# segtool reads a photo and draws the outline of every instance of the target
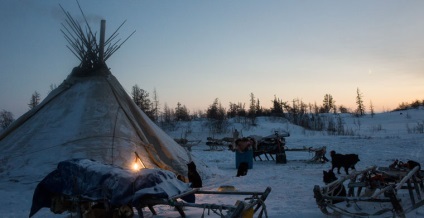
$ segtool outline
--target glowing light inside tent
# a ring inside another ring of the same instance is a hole
[[[137,153],[138,152],[134,152],[135,154],[135,161],[132,166],[132,168],[134,171],[138,171],[143,168],[146,168],[142,161],[140,157]]]
[[[136,171],[140,170],[141,167],[139,163],[135,162],[134,163],[132,167],[133,170]]]

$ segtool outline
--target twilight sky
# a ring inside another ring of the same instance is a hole
[[[325,94],[331,94],[338,105],[355,108],[356,88],[362,93],[367,110],[371,100],[376,111],[384,111],[396,108],[401,103],[424,99],[424,1],[418,0],[399,1],[395,0],[290,0],[267,0],[263,1],[241,0],[228,1],[168,0],[147,1],[137,0],[97,0],[79,1],[93,29],[99,33],[100,18],[106,20],[106,38],[124,21],[128,20],[120,31],[119,38],[124,39],[132,32],[137,32],[106,62],[128,93],[135,84],[152,95],[155,88],[162,108],[165,103],[174,109],[179,101],[191,111],[206,109],[217,97],[226,109],[230,103],[246,102],[246,109],[252,92],[260,101],[262,106],[269,109],[274,96],[290,103],[293,99],[299,99],[306,103],[316,103],[321,105]],[[31,95],[36,91],[40,93],[43,100],[48,93],[51,85],[59,85],[80,61],[66,48],[67,43],[60,31],[65,20],[60,4],[76,19],[82,18],[75,0],[5,0],[0,2],[0,110],[12,111],[15,119],[27,111]]]

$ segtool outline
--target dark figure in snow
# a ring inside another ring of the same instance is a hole
[[[187,164],[188,168],[188,178],[192,188],[201,188],[202,186],[202,180],[198,172],[197,171],[195,163],[193,161]]]
[[[237,151],[242,153],[252,149],[256,148],[256,140],[252,138],[248,138],[244,137],[245,138],[240,138],[235,141],[236,149]]]
[[[230,146],[229,144],[229,150],[230,150],[234,151],[236,146],[236,140],[239,139],[239,133],[237,129],[236,128],[233,132],[233,140],[231,144]]]
[[[411,160],[408,160],[407,162],[403,164],[405,167],[411,170],[415,168],[417,166],[418,166],[418,170],[421,170],[421,167],[419,163],[415,161]]]
[[[236,140],[239,138],[239,133],[237,129],[235,129],[233,133],[233,139]]]
[[[254,139],[250,138],[240,138],[235,141],[236,149],[236,151],[241,153],[246,152],[253,149],[256,145],[256,141]],[[248,169],[248,163],[246,162],[241,162],[238,167],[237,175],[236,176],[238,177],[247,175]]]
[[[400,161],[399,164],[401,167],[405,167],[409,169],[410,170],[411,170],[418,166],[418,170],[416,174],[419,178],[423,178],[423,176],[421,172],[421,167],[420,163],[417,162],[412,160],[409,160],[405,163],[404,163]]]
[[[248,169],[248,163],[246,162],[241,162],[239,165],[238,169],[237,174],[236,176],[238,177],[247,175]]]
[[[335,196],[346,196],[346,190],[342,182],[339,184],[335,184],[329,187],[330,194],[328,195]],[[328,184],[332,182],[337,180],[337,178],[332,170],[327,171],[323,171],[323,182],[326,184]],[[341,200],[333,200],[332,202],[333,204],[338,203],[343,201]]]
[[[336,153],[334,150],[330,152],[330,155],[332,159],[332,167],[331,171],[333,171],[335,167],[336,168],[338,169],[336,173],[340,174],[340,168],[343,167],[347,175],[349,174],[348,170],[350,169],[348,168],[355,169],[356,162],[360,162],[359,157],[357,154],[340,154]]]

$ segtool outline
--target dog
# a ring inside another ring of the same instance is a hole
[[[248,169],[248,163],[246,162],[241,162],[239,165],[238,169],[237,174],[236,176],[238,177],[247,175]]]
[[[418,166],[418,170],[416,174],[418,178],[422,178],[424,177],[421,172],[421,167],[420,163],[417,162],[412,160],[409,160],[405,163],[404,163],[401,161],[400,160],[398,164],[400,168],[406,168],[410,170],[411,170]]]
[[[197,171],[197,168],[194,162],[192,160],[191,162],[187,164],[188,168],[188,178],[192,188],[201,188],[202,186],[202,181],[201,177]]]
[[[329,187],[330,195],[331,196],[346,196],[346,190],[343,184],[343,183],[339,184],[335,184]],[[332,182],[337,180],[337,178],[332,170],[327,171],[323,171],[323,182],[326,184],[328,184]],[[332,202],[333,204],[341,202],[343,202],[343,200],[332,200]]]
[[[391,169],[395,169],[406,168],[410,170],[414,169],[417,165],[419,167],[418,170],[421,170],[421,167],[419,163],[415,161],[411,160],[409,160],[405,163],[397,159],[391,164],[390,164],[389,168]]]
[[[419,163],[415,161],[411,160],[409,160],[405,163],[407,164],[404,164],[407,168],[411,170],[418,166],[418,170],[421,170],[421,167]]]
[[[337,173],[340,174],[340,168],[343,167],[347,175],[349,174],[349,168],[354,169],[355,169],[355,167],[356,163],[360,161],[359,156],[356,154],[344,154],[346,155],[336,153],[334,150],[330,152],[330,153],[332,160],[332,167],[331,171],[333,171],[336,167],[337,169]]]

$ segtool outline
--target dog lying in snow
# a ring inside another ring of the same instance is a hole
[[[346,190],[342,182],[339,184],[335,184],[329,187],[329,195],[332,196],[346,196]],[[328,184],[332,182],[337,180],[337,178],[332,170],[327,171],[323,171],[323,182],[326,184]],[[341,200],[333,200],[332,202],[333,204],[338,203],[343,201]]]
[[[331,171],[333,171],[336,167],[337,169],[337,173],[340,174],[340,168],[343,167],[347,175],[349,174],[348,170],[350,169],[348,168],[355,169],[355,167],[356,163],[360,161],[359,156],[356,154],[339,154],[334,151],[334,150],[330,152],[330,153],[332,160],[332,167]]]

